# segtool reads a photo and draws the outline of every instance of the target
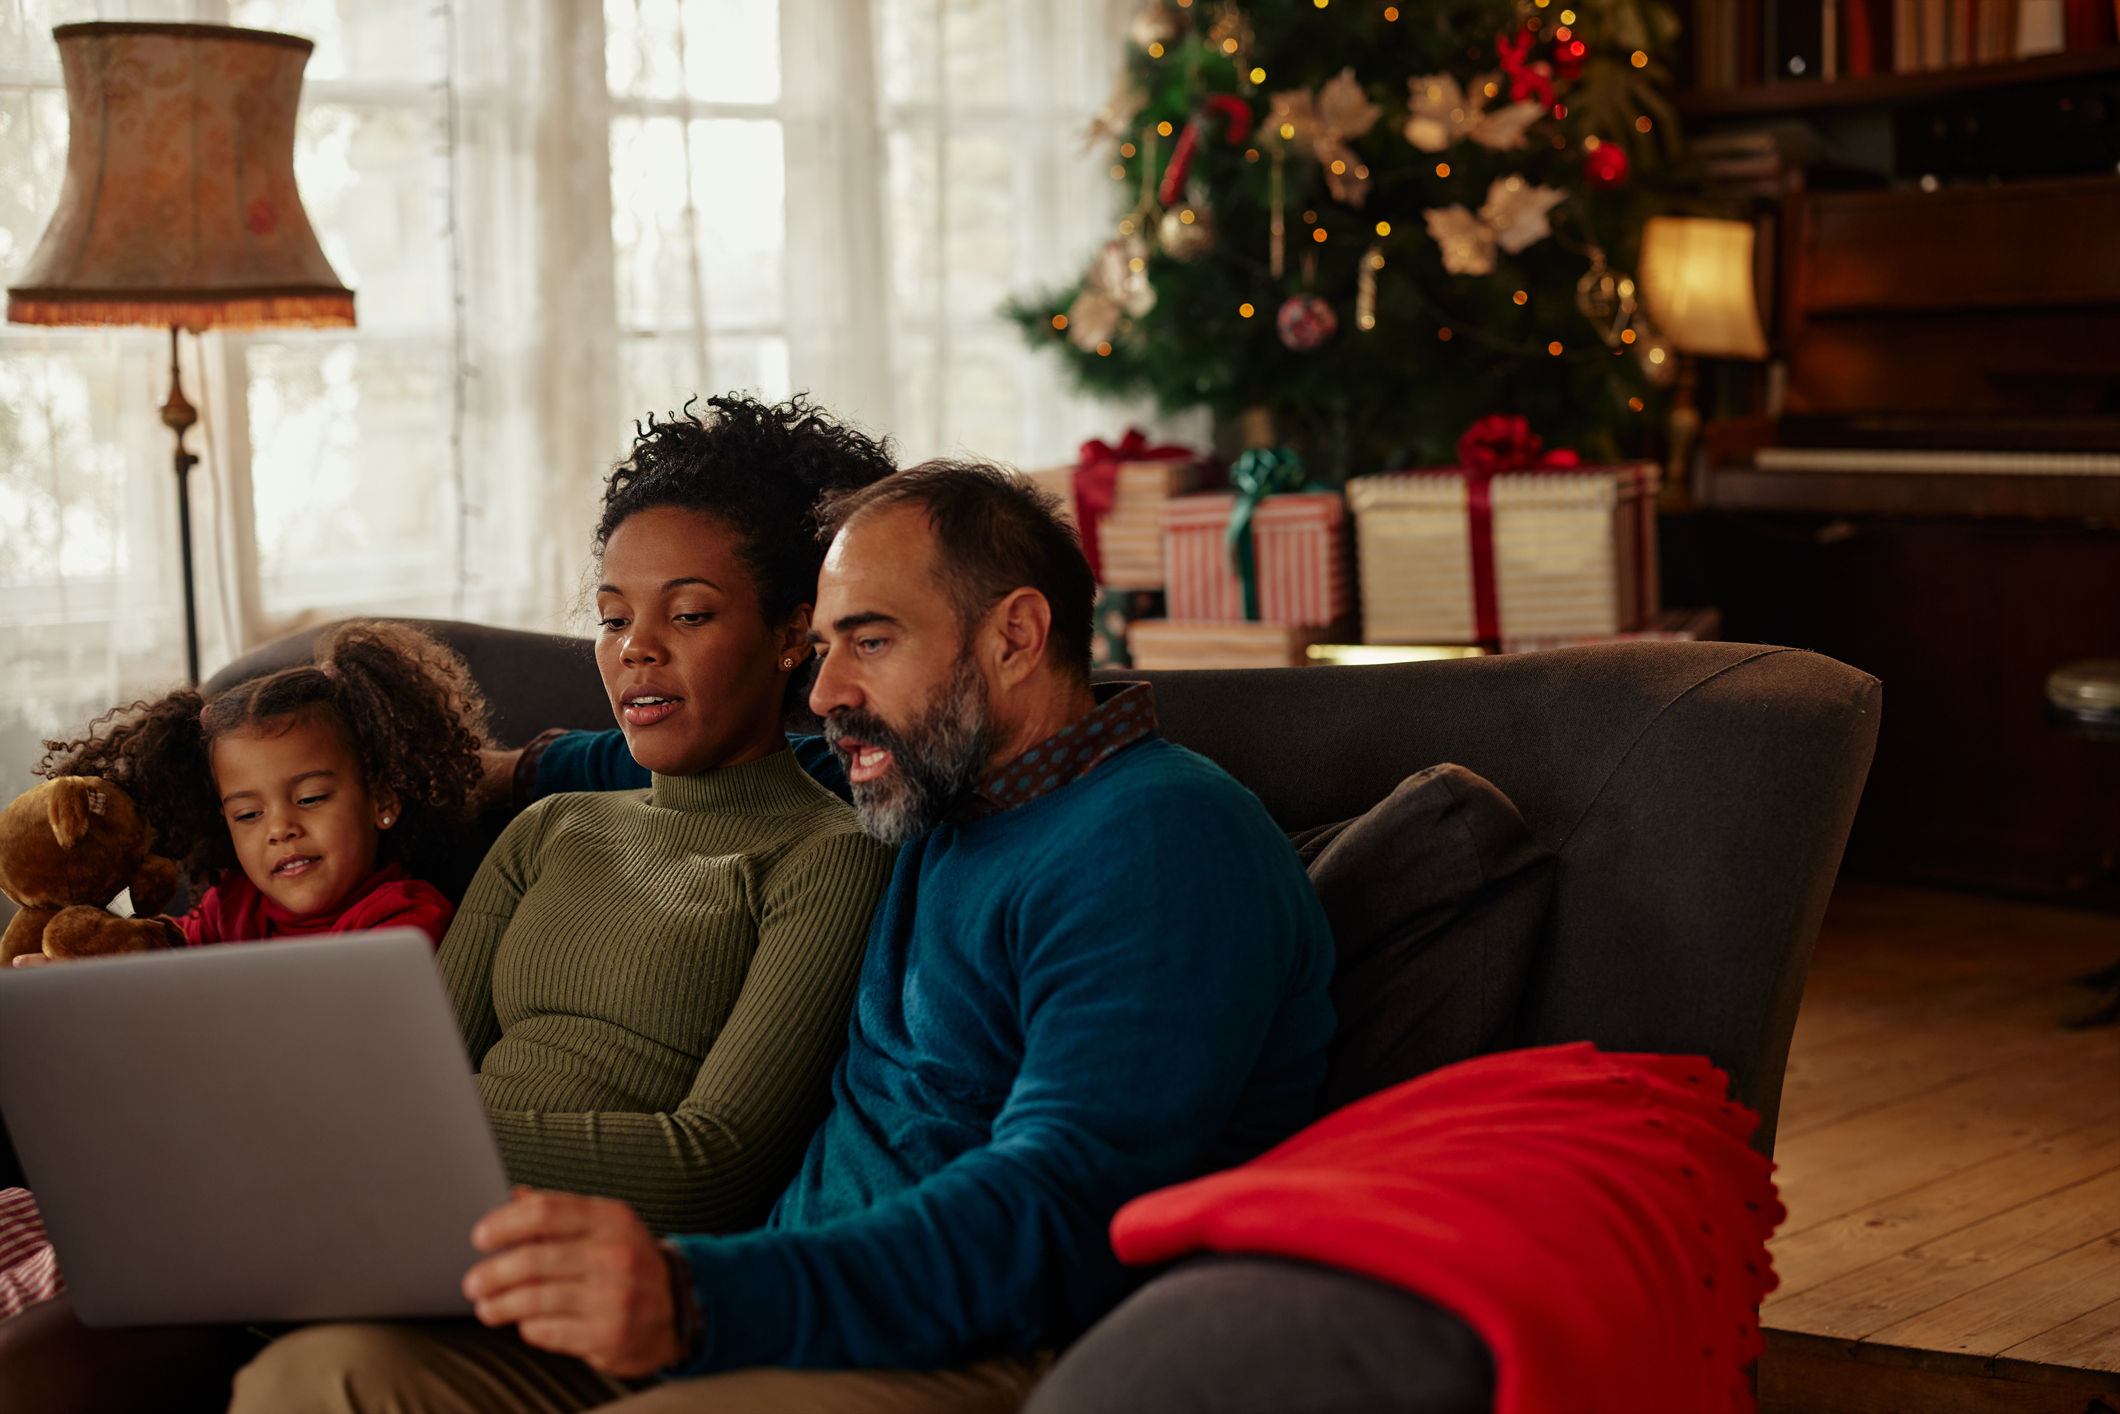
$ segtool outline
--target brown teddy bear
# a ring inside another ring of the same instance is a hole
[[[16,956],[40,951],[53,958],[75,958],[138,951],[183,944],[182,935],[171,920],[156,915],[173,894],[179,870],[175,862],[150,853],[153,831],[125,792],[102,778],[63,775],[36,786],[0,810],[0,890],[21,907],[0,939],[0,966],[11,966]],[[120,918],[102,906],[129,888],[136,917]]]

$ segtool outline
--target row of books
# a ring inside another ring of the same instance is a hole
[[[1903,74],[2003,62],[2042,54],[2112,45],[2120,35],[2120,0],[1695,0],[1692,61],[1694,85],[1703,90],[1723,90],[1755,84]]]

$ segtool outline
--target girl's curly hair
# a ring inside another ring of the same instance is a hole
[[[752,578],[768,626],[783,624],[799,605],[813,602],[824,553],[816,507],[826,494],[865,486],[895,471],[889,444],[837,423],[800,393],[783,403],[771,404],[737,394],[707,398],[703,417],[688,403],[681,413],[659,422],[651,415],[637,433],[630,455],[609,475],[593,543],[599,555],[623,521],[642,511],[668,506],[710,514],[725,523],[739,538],[739,557]]]
[[[107,712],[73,742],[48,741],[35,773],[44,776],[82,775],[106,778],[126,790],[156,830],[155,852],[176,860],[195,877],[237,866],[212,772],[212,744],[232,734],[281,729],[293,718],[312,716],[331,722],[358,763],[370,793],[394,792],[401,808],[398,823],[382,837],[384,854],[404,862],[436,858],[451,836],[469,824],[481,768],[477,752],[486,742],[486,706],[461,657],[431,637],[404,624],[349,620],[319,635],[310,662],[237,684],[208,699],[190,688]]]

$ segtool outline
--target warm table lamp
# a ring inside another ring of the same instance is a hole
[[[198,458],[185,449],[185,434],[197,419],[177,380],[177,331],[218,327],[351,326],[354,300],[326,260],[300,201],[293,171],[293,144],[302,73],[313,44],[299,37],[216,25],[95,22],[55,27],[68,97],[69,145],[63,188],[51,222],[8,298],[8,321],[44,325],[156,325],[171,330],[171,390],[161,418],[175,432],[188,672],[198,682],[199,656],[187,474]]]
[[[1769,353],[1758,314],[1753,277],[1754,228],[1746,222],[1703,218],[1653,217],[1644,224],[1637,279],[1648,318],[1658,332],[1681,353],[1670,417],[1671,447],[1666,486],[1684,488],[1688,460],[1701,420],[1693,399],[1697,380],[1694,356],[1761,360]]]

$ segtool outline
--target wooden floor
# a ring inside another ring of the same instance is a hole
[[[2120,917],[1879,885],[1844,883],[1837,892],[1817,950],[1795,1035],[1777,1147],[1778,1177],[1790,1216],[1771,1246],[1781,1283],[1761,1312],[1770,1347],[1759,1371],[1762,1410],[1779,1414],[2120,1414],[2120,1027],[2070,1032],[2057,1024],[2091,1005],[2069,977],[2120,960]]]

